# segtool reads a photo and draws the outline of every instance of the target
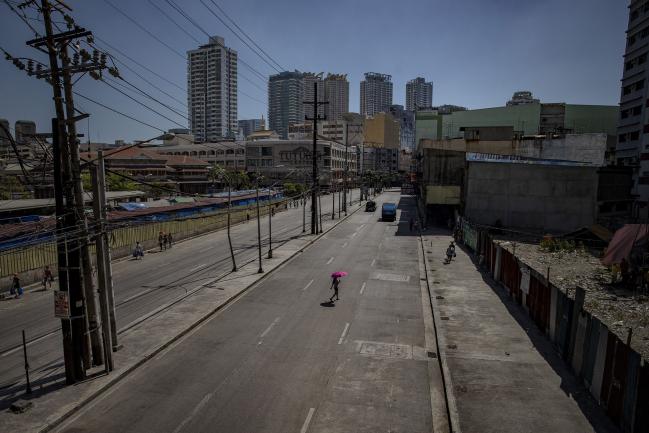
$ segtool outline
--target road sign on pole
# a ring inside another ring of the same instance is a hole
[[[55,318],[70,318],[70,306],[68,292],[66,291],[54,291],[54,302]]]

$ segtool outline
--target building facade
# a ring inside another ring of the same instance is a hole
[[[646,203],[649,199],[649,154],[646,150],[649,143],[649,126],[647,126],[647,106],[649,98],[648,88],[649,70],[647,62],[649,54],[649,26],[646,21],[649,17],[649,9],[642,1],[632,1],[629,7],[629,14],[628,27],[626,33],[626,44],[621,89],[615,156],[619,164],[633,167],[633,186],[632,193],[637,197],[638,201]],[[645,211],[644,217],[648,216]]]
[[[364,120],[364,146],[370,148],[379,148],[400,149],[400,130],[399,121],[394,119],[392,115],[388,113],[376,113],[375,115]]]
[[[237,130],[237,52],[224,46],[223,37],[210,37],[209,43],[198,48],[187,52],[187,76],[189,127],[197,142],[217,141],[223,138],[233,138]]]
[[[341,120],[343,114],[349,112],[349,83],[346,74],[328,74],[324,81],[325,99],[328,103],[325,107],[325,111],[327,120],[332,122]]]
[[[239,133],[245,138],[254,132],[266,129],[265,128],[265,120],[263,117],[260,119],[252,119],[238,120],[238,125]]]
[[[361,115],[368,116],[372,116],[377,113],[386,112],[392,104],[393,94],[393,85],[390,75],[369,72],[365,74],[365,79],[360,84],[360,109]]]
[[[34,121],[26,120],[19,120],[15,122],[15,132],[14,137],[17,144],[29,144],[35,141],[36,131],[36,124]]]
[[[268,87],[268,128],[278,134],[283,138],[288,138],[288,128],[290,124],[301,123],[304,121],[304,84],[303,80],[304,74],[298,71],[290,72],[286,71],[275,75],[270,76]]]
[[[406,87],[406,110],[411,111],[416,111],[420,109],[426,109],[432,107],[433,93],[433,82],[426,82],[424,78],[418,77],[407,82]]]
[[[322,102],[326,101],[325,89],[322,72],[318,73],[305,72],[303,75],[303,87],[304,97],[303,95],[304,114],[310,118],[314,117],[314,112],[313,105],[306,103],[314,101],[315,90],[315,86],[317,86],[318,102]],[[319,105],[317,108],[317,114],[322,118],[325,114],[325,105]]]
[[[399,121],[400,127],[400,148],[414,151],[415,147],[415,122],[414,111],[404,110],[403,105],[390,105],[389,112],[395,119]]]

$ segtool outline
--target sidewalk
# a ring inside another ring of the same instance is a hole
[[[347,218],[323,221],[323,235],[308,235],[292,240],[280,247],[273,250],[273,259],[263,259],[264,274],[258,274],[258,261],[252,261],[241,267],[237,273],[232,273],[207,282],[189,290],[190,296],[168,304],[154,311],[150,319],[135,326],[120,336],[121,350],[113,354],[116,369],[106,376],[101,372],[85,382],[70,386],[64,384],[64,373],[62,365],[51,374],[53,381],[39,384],[31,383],[34,392],[31,396],[23,395],[24,383],[15,386],[16,396],[20,395],[24,402],[34,404],[22,414],[15,414],[7,410],[0,415],[0,431],[23,432],[48,431],[124,378],[147,361],[189,333],[199,324],[214,317],[215,313],[224,308],[269,274],[306,248],[341,222]],[[354,207],[348,215],[351,216],[362,207]]]
[[[431,294],[445,376],[454,433],[513,432],[614,432],[618,431],[594,402],[587,391],[581,387],[553,349],[551,344],[514,302],[510,301],[506,292],[486,274],[480,272],[470,257],[460,247],[456,248],[457,257],[448,265],[443,264],[445,250],[452,239],[449,235],[436,233],[423,236],[432,290]]]

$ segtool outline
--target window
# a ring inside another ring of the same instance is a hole
[[[630,141],[638,140],[639,138],[639,131],[633,131],[628,134],[628,137]]]
[[[632,113],[635,117],[636,116],[640,115],[642,110],[642,106],[640,104],[639,106],[633,107],[632,109]]]
[[[272,147],[262,147],[262,156],[272,156]]]
[[[619,143],[623,143],[627,141],[627,137],[626,134],[620,134],[618,137],[618,141]]]

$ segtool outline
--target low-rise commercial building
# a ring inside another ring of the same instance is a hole
[[[392,115],[388,113],[376,113],[374,116],[366,118],[363,125],[364,135],[364,146],[376,148],[400,149],[400,126],[399,121],[394,119]]]

